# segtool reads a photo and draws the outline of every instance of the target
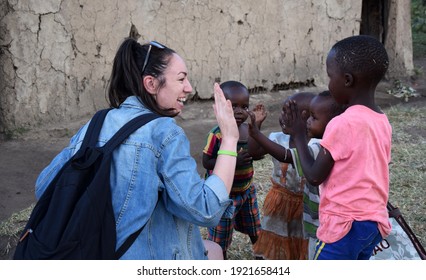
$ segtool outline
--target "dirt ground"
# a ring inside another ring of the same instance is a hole
[[[35,201],[34,192],[34,183],[39,173],[68,142],[70,138],[88,118],[77,121],[69,122],[53,127],[40,128],[26,133],[13,140],[0,140],[0,222],[10,217],[12,213],[19,211],[26,208]],[[198,173],[203,174],[201,162],[202,150],[205,143],[205,137],[208,132],[215,124],[215,120],[211,101],[203,101],[201,102],[192,102],[186,105],[182,114],[177,117],[177,121],[184,129],[191,143],[191,153],[198,163]],[[279,131],[278,117],[283,99],[294,92],[295,90],[261,93],[252,94],[250,101],[252,105],[262,102],[268,110],[268,116],[262,127],[262,131],[267,135],[273,131]],[[387,83],[380,84],[376,95],[376,101],[380,106],[385,107],[401,103],[411,106],[411,104],[420,102],[421,106],[426,106],[426,74],[422,73],[417,79],[407,82],[422,96],[413,98],[407,103],[400,99],[386,93],[391,85]],[[415,66],[426,71],[426,59],[415,62]],[[304,91],[320,92],[322,88],[306,88],[297,90]]]

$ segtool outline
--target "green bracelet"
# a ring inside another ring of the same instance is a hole
[[[219,155],[227,155],[237,157],[238,154],[236,153],[238,152],[226,150],[220,150],[216,153]]]

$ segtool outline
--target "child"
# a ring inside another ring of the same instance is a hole
[[[233,229],[248,235],[253,245],[257,240],[260,229],[260,219],[256,194],[256,188],[252,182],[254,173],[253,166],[253,160],[261,159],[265,154],[256,142],[251,140],[248,133],[248,126],[245,122],[248,117],[249,101],[249,93],[246,87],[239,82],[233,81],[228,81],[220,84],[226,99],[230,100],[233,106],[234,114],[239,130],[240,137],[237,146],[238,154],[234,180],[230,195],[235,209],[232,217],[228,217],[224,214],[217,226],[208,229],[208,239],[218,243],[222,248],[225,260],[226,258],[226,252],[231,243]],[[206,178],[212,174],[212,169],[215,164],[217,155],[222,138],[220,128],[217,126],[210,131],[207,139],[207,143],[203,151],[203,165],[206,169]],[[266,116],[266,111],[263,105],[259,103],[254,110],[258,119],[255,123],[260,127]]]
[[[307,183],[303,177],[303,173],[298,165],[298,158],[294,143],[294,139],[288,135],[289,129],[285,124],[287,107],[283,105],[280,123],[283,132],[271,133],[269,140],[254,126],[250,126],[250,134],[267,152],[273,156],[274,171],[271,179],[273,186],[266,196],[264,203],[264,216],[262,220],[262,229],[258,241],[254,247],[255,255],[268,259],[303,259],[312,258],[316,231],[318,224],[318,209],[319,195],[318,188]],[[325,91],[317,95],[308,92],[296,93],[285,100],[283,104],[291,100],[297,101],[301,119],[308,123],[308,136],[311,140],[309,148],[312,154],[316,156],[319,150],[318,138],[322,137],[326,125],[332,118],[342,112],[343,108],[335,103],[329,92]],[[250,113],[253,124],[255,116]],[[310,247],[308,251],[308,238]]]
[[[329,89],[334,99],[340,104],[349,105],[344,113],[330,121],[325,130],[319,153],[316,159],[309,153],[307,136],[305,132],[306,124],[300,120],[296,102],[286,103],[289,109],[287,113],[288,123],[285,124],[292,127],[292,132],[300,159],[301,166],[306,179],[314,185],[321,185],[320,207],[319,211],[320,223],[317,234],[319,241],[316,247],[315,259],[369,259],[375,246],[390,233],[391,229],[386,206],[389,194],[389,172],[388,165],[390,161],[392,129],[386,116],[374,102],[375,89],[387,70],[389,62],[386,50],[380,42],[369,36],[359,35],[346,38],[338,42],[331,48],[326,61],[327,73],[329,77]]]
[[[346,106],[340,105],[333,99],[329,91],[324,91],[313,98],[310,104],[310,115],[306,123],[308,138],[322,139],[326,126],[334,117],[339,115],[345,111]],[[315,249],[317,238],[316,234],[319,223],[319,188],[305,181],[303,202],[304,200],[303,223],[304,234],[309,240],[308,257],[311,261],[314,256]],[[293,159],[295,168],[300,176],[303,176],[303,172],[300,164],[300,159],[296,153]],[[314,158],[316,158],[320,149],[320,145],[318,141],[313,144],[308,146]]]

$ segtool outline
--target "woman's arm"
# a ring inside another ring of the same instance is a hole
[[[215,83],[214,88],[214,94],[215,102],[213,106],[217,122],[220,128],[222,137],[221,145],[219,150],[224,150],[233,152],[237,152],[236,149],[239,137],[239,133],[233,111],[231,102],[225,99],[223,92],[218,83]],[[215,166],[212,173],[216,175],[221,179],[222,179],[229,193],[231,190],[234,177],[237,157],[228,155],[219,154],[217,157]]]

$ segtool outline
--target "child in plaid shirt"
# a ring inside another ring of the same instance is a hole
[[[253,160],[262,159],[265,153],[256,142],[250,139],[248,132],[248,124],[245,122],[248,117],[249,103],[249,93],[247,88],[239,82],[233,81],[228,81],[220,84],[226,99],[231,100],[234,111],[234,115],[239,129],[240,137],[237,146],[238,155],[233,185],[231,190],[230,197],[233,201],[231,213],[233,212],[232,216],[227,215],[228,211],[225,212],[217,226],[208,229],[208,239],[218,243],[222,248],[225,260],[226,258],[226,252],[230,245],[232,240],[233,229],[248,235],[253,245],[257,240],[261,225],[256,194],[256,189],[253,183]],[[220,128],[216,126],[209,132],[206,145],[203,151],[203,165],[206,169],[206,178],[212,174],[221,141],[221,135]],[[257,118],[256,123],[259,128],[266,117],[266,110],[262,104],[258,104],[253,111]]]

